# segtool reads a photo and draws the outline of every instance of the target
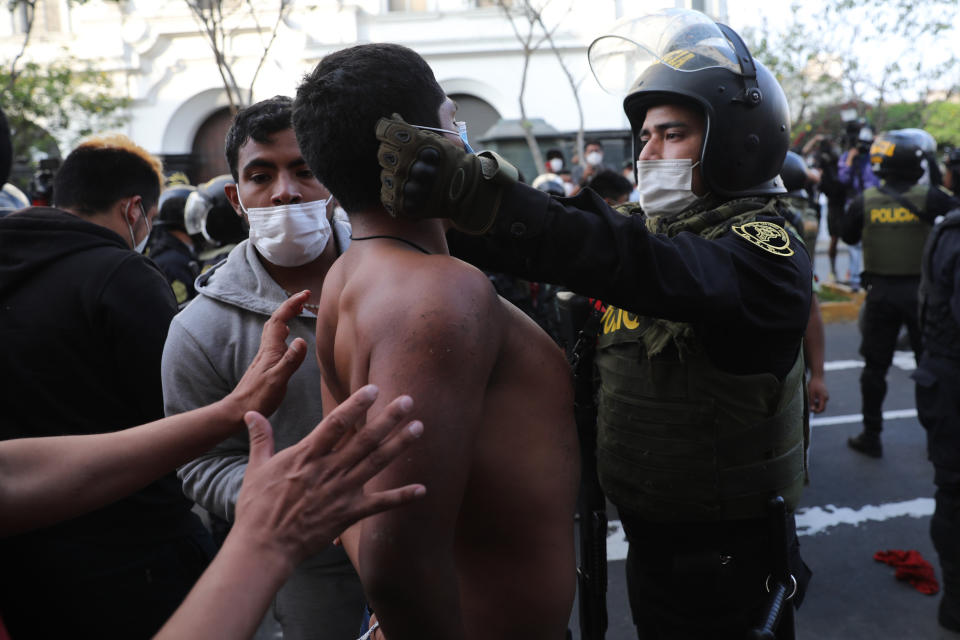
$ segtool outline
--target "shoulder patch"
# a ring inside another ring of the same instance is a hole
[[[787,257],[791,256],[795,253],[790,245],[789,235],[784,228],[774,223],[765,221],[755,221],[732,227],[732,231],[742,238],[768,252],[778,256]]]

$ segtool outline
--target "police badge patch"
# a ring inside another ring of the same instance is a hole
[[[760,221],[754,221],[738,226],[733,226],[732,231],[742,238],[768,252],[778,256],[787,257],[792,256],[794,252],[790,245],[789,235],[784,228],[772,222]]]

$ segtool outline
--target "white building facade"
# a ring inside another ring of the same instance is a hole
[[[223,136],[230,120],[230,103],[211,48],[185,0],[90,0],[82,5],[65,0],[38,0],[34,28],[23,60],[45,61],[68,59],[110,72],[118,90],[131,100],[125,133],[140,145],[165,158],[169,166],[185,170],[196,182],[226,171],[222,156]],[[529,34],[529,23],[520,9],[523,0],[505,0],[513,17],[513,26],[497,0],[293,0],[252,88],[252,102],[278,94],[293,96],[301,77],[327,53],[359,43],[396,42],[415,49],[429,62],[442,88],[460,104],[460,116],[468,122],[471,138],[479,138],[500,119],[520,119],[520,95],[525,57],[521,39]],[[543,6],[542,21],[551,31],[555,52],[545,42],[530,55],[524,94],[526,117],[540,119],[559,132],[574,132],[580,127],[580,117],[564,65],[577,83],[585,132],[628,129],[620,99],[603,92],[591,75],[587,59],[587,46],[619,19],[673,6],[700,9],[722,22],[727,17],[725,0],[532,0],[533,6]],[[276,19],[278,0],[222,0],[229,32],[223,48],[238,85],[248,91]],[[0,20],[0,60],[12,61],[23,43],[23,16],[6,10],[9,20]],[[534,42],[543,37],[543,31],[534,31]]]

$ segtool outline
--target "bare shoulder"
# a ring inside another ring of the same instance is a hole
[[[366,298],[372,302],[367,309],[376,313],[376,318],[366,318],[370,325],[377,324],[395,330],[403,327],[408,340],[423,337],[433,341],[463,341],[464,345],[492,338],[503,325],[501,304],[491,282],[481,271],[459,260],[446,256],[428,256],[410,262],[410,268],[400,270],[380,282],[375,293],[371,291]]]

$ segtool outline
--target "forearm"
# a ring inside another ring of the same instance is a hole
[[[451,234],[449,247],[455,255],[486,270],[505,273],[532,281],[559,284],[581,295],[593,297],[634,313],[651,314],[676,320],[693,321],[703,316],[708,307],[712,321],[723,315],[725,321],[738,321],[743,308],[737,284],[736,262],[723,258],[721,246],[695,238],[701,245],[695,248],[680,238],[668,239],[649,233],[641,216],[625,216],[613,210],[589,189],[575,198],[559,201],[519,183],[506,194],[492,235],[474,238]],[[704,269],[706,253],[711,253],[710,268]],[[671,273],[670,279],[656,276],[662,273]]]
[[[234,529],[229,535],[213,561],[190,592],[186,599],[155,637],[159,639],[211,638],[238,639],[252,637],[275,594],[293,571],[294,565],[289,557],[275,550],[257,544],[241,530]]]
[[[822,317],[820,312],[819,303],[815,294],[811,302],[810,314],[804,338],[804,356],[807,367],[812,377],[824,378],[825,343],[825,335]]]
[[[237,499],[241,488],[248,461],[248,452],[233,446],[238,438],[231,438],[217,445],[210,451],[178,468],[177,474],[181,481],[184,495],[211,513],[232,522],[234,518]]]
[[[0,442],[0,535],[9,535],[63,520],[106,505],[141,488],[206,450],[242,426],[242,409],[227,399],[213,405],[121,431],[96,435],[22,439]]]

